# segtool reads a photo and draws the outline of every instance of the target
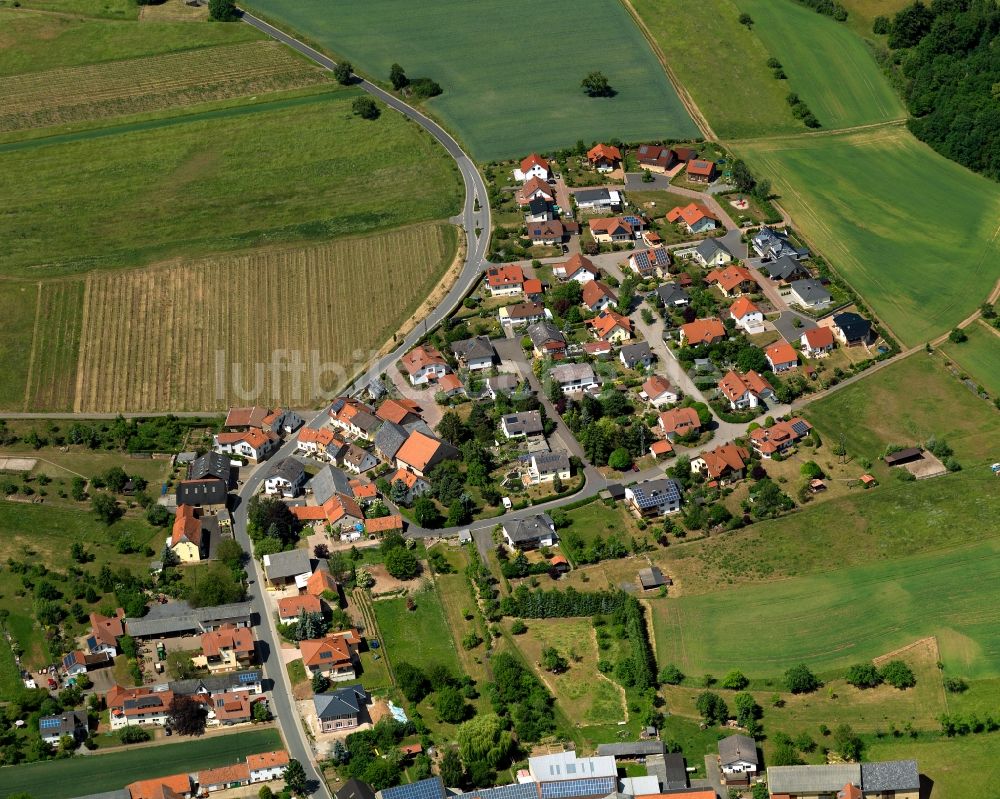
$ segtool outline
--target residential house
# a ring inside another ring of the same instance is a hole
[[[532,223],[527,226],[527,235],[533,245],[553,245],[560,244],[566,236],[566,228],[562,222],[558,220],[551,220],[542,222]]]
[[[751,370],[743,374],[730,370],[718,383],[719,390],[729,402],[732,410],[744,410],[758,407],[763,399],[774,398],[774,390],[767,381],[755,371]]]
[[[643,383],[640,393],[640,397],[644,399],[657,408],[663,405],[672,404],[676,403],[679,399],[679,394],[671,385],[665,377],[658,375],[652,375]]]
[[[351,442],[346,448],[342,457],[342,464],[345,470],[353,474],[362,474],[378,465],[379,461],[375,454]]]
[[[681,343],[693,346],[718,343],[726,338],[726,331],[722,322],[716,318],[706,318],[682,325],[679,329],[679,339]]]
[[[411,385],[425,385],[438,379],[451,371],[442,354],[433,345],[425,344],[415,348],[401,358],[401,364],[408,375]]]
[[[280,436],[292,433],[304,424],[302,418],[295,412],[279,408],[274,409],[258,406],[251,407],[229,408],[224,426],[228,430],[240,430],[257,429],[266,432],[272,432]]]
[[[222,790],[243,786],[249,784],[249,766],[244,762],[201,771],[197,772],[197,783],[200,793],[208,792],[210,794]]]
[[[356,648],[351,646],[347,637],[336,635],[328,635],[318,639],[304,639],[299,642],[303,663],[309,676],[320,674],[335,682],[355,679],[356,675],[355,661],[357,654]]]
[[[523,550],[532,549],[544,546],[552,546],[556,538],[555,531],[555,526],[551,518],[545,512],[521,519],[510,520],[503,523],[502,532],[504,540],[508,548],[512,550],[518,549]]]
[[[685,148],[673,149],[651,144],[641,144],[635,153],[639,166],[654,173],[664,173],[668,172],[679,164],[686,162],[690,157],[696,157],[696,153]]]
[[[591,235],[597,243],[621,243],[633,241],[636,237],[637,229],[623,217],[605,217],[589,219],[588,224]]]
[[[539,197],[531,200],[528,205],[525,215],[526,222],[533,223],[548,221],[555,219],[556,217],[553,204],[549,201]]]
[[[89,654],[107,653],[112,659],[118,654],[118,640],[125,634],[123,623],[125,616],[125,611],[121,608],[117,608],[114,616],[108,617],[95,612],[91,613],[89,617],[91,629],[91,635],[87,638],[85,643]]]
[[[478,371],[492,368],[496,359],[496,352],[488,336],[478,336],[474,338],[456,341],[451,344],[451,350],[461,366],[472,371]]]
[[[498,266],[492,266],[487,269],[486,274],[487,286],[491,295],[495,297],[511,296],[523,293],[524,274],[521,266],[514,264],[506,264]]]
[[[212,674],[246,668],[252,665],[255,659],[255,643],[252,631],[248,628],[226,625],[220,629],[206,632],[201,635],[201,655],[191,658],[196,667],[207,668]]]
[[[540,177],[534,176],[525,181],[515,196],[516,202],[521,206],[526,206],[533,200],[538,199],[542,199],[550,203],[555,202],[556,198],[555,192],[545,179]]]
[[[114,661],[107,651],[102,651],[95,653],[91,653],[80,650],[75,650],[63,656],[62,667],[66,675],[70,677],[113,665]]]
[[[600,280],[592,280],[584,283],[582,293],[582,303],[588,310],[595,313],[603,310],[617,303],[617,296],[613,290]]]
[[[621,210],[623,203],[622,192],[604,187],[590,189],[583,189],[574,193],[573,197],[579,210],[585,211],[607,213]]]
[[[323,612],[322,602],[319,597],[306,593],[307,594],[296,595],[280,598],[277,603],[277,609],[278,621],[283,624],[291,624],[296,622],[303,613],[310,614]]]
[[[318,722],[322,732],[331,732],[356,728],[359,724],[366,704],[370,703],[370,695],[359,685],[343,688],[330,693],[316,694],[313,699]]]
[[[343,430],[354,437],[372,441],[382,423],[371,406],[349,397],[338,397],[332,404],[329,412],[330,426]]]
[[[180,799],[195,795],[189,774],[183,773],[169,776],[149,779],[130,783],[124,789],[132,799]]]
[[[368,519],[365,523],[365,532],[369,535],[375,535],[381,537],[393,532],[397,532],[401,534],[404,530],[404,524],[403,517],[399,514],[391,514],[386,516]]]
[[[725,785],[749,785],[749,779],[757,773],[759,766],[759,761],[756,744],[753,738],[740,734],[735,734],[722,739],[718,742],[719,758],[719,763]]]
[[[667,307],[683,307],[690,305],[690,297],[688,293],[676,283],[666,283],[657,287],[656,292],[662,303]]]
[[[423,409],[416,401],[406,398],[388,398],[378,408],[375,413],[376,417],[384,421],[392,422],[398,425],[404,425],[421,421]]]
[[[301,430],[296,440],[296,452],[332,463],[338,463],[347,444],[338,438],[332,429],[325,427],[316,429],[306,427]]]
[[[551,172],[549,164],[546,159],[535,153],[532,153],[521,161],[518,168],[514,169],[514,177],[517,182],[525,182],[533,178],[546,181],[551,177]]]
[[[693,202],[683,207],[674,207],[665,215],[668,222],[681,225],[690,233],[695,235],[714,230],[720,226],[719,218],[703,204]]]
[[[705,267],[717,267],[728,263],[734,260],[734,256],[721,240],[717,238],[707,238],[698,244],[694,249],[692,254],[695,260],[701,265]]]
[[[169,544],[172,551],[182,563],[198,562],[208,556],[209,549],[208,534],[203,529],[199,511],[192,506],[182,505],[177,508]]]
[[[526,302],[505,306],[499,309],[498,316],[501,324],[517,327],[544,320],[550,317],[549,313],[543,304],[539,302]]]
[[[289,762],[289,756],[286,750],[278,750],[269,752],[247,755],[246,761],[250,774],[250,783],[256,783],[281,779]]]
[[[783,282],[789,282],[796,279],[812,277],[808,267],[795,257],[784,254],[775,259],[762,264],[762,268],[766,271],[771,280]]]
[[[188,505],[202,508],[221,509],[226,506],[228,498],[228,489],[227,484],[220,480],[212,478],[200,480],[187,480],[179,481],[175,493],[175,498],[178,505]]]
[[[682,490],[680,484],[672,479],[663,478],[644,481],[625,488],[625,501],[629,508],[641,518],[653,518],[675,513],[680,511]]]
[[[742,479],[747,464],[749,460],[749,452],[744,448],[731,443],[727,443],[705,452],[691,461],[692,472],[699,473],[711,480],[722,483],[731,482]]]
[[[410,430],[403,426],[392,422],[386,421],[379,429],[374,440],[374,448],[377,454],[384,460],[390,462],[394,461],[396,453],[410,435]]]
[[[339,595],[339,587],[337,582],[333,575],[330,571],[328,561],[323,560],[318,566],[311,576],[308,579],[306,585],[306,595],[309,595],[321,598],[327,598],[331,594],[335,596]]]
[[[264,490],[266,495],[293,498],[301,495],[307,480],[307,476],[303,464],[295,458],[289,457],[274,463],[264,480]]]
[[[345,472],[331,465],[326,465],[319,470],[307,484],[306,489],[313,497],[317,504],[322,504],[337,495],[353,495],[349,478]]]
[[[622,159],[621,151],[617,147],[600,143],[591,148],[587,153],[587,159],[591,166],[599,172],[610,172],[620,166]]]
[[[649,447],[649,451],[655,460],[659,460],[668,457],[674,453],[674,448],[668,440],[663,439],[653,440]]]
[[[800,339],[802,352],[809,357],[823,357],[834,349],[835,344],[833,330],[829,327],[818,327],[807,330],[803,333]]]
[[[809,257],[808,249],[796,247],[792,245],[786,232],[763,226],[751,239],[751,246],[758,257],[769,260],[777,260],[784,256],[800,260]]]
[[[619,352],[619,357],[622,363],[626,368],[635,370],[640,369],[646,369],[651,367],[656,358],[648,343],[643,341],[636,343],[622,346]]]
[[[537,410],[507,414],[501,418],[500,427],[507,439],[521,438],[542,435],[544,431],[541,412]]]
[[[765,356],[772,370],[775,374],[796,368],[798,365],[798,354],[791,345],[782,340],[768,346],[765,350]]]
[[[811,799],[831,797],[842,799],[915,799],[926,794],[921,789],[920,776],[916,760],[898,760],[857,763],[844,763],[817,765],[773,766],[767,768],[767,780],[772,797],[787,797],[791,799]]]
[[[687,179],[692,182],[701,183],[710,183],[715,180],[717,174],[716,169],[716,164],[711,161],[699,159],[693,159],[687,162],[686,171]]]
[[[415,430],[410,435],[396,454],[396,469],[405,469],[414,473],[420,477],[424,477],[431,468],[442,461],[459,457],[459,452],[454,446],[433,436]]]
[[[173,700],[174,692],[165,686],[130,688],[124,688],[116,684],[105,694],[105,702],[109,712],[109,718],[112,731],[128,726],[165,726],[169,715],[170,706]]]
[[[832,330],[838,341],[847,346],[857,346],[870,344],[872,336],[871,322],[852,312],[842,312],[834,316]]]
[[[541,280],[534,278],[528,278],[524,280],[523,289],[524,295],[527,301],[540,301],[544,293],[544,288]]]
[[[521,380],[517,375],[505,373],[487,378],[486,383],[486,390],[489,397],[494,401],[498,398],[500,394],[513,395],[518,391],[521,385]]]
[[[466,394],[466,389],[458,375],[452,373],[444,376],[439,380],[437,397],[447,399],[456,396]]]
[[[44,742],[53,746],[58,746],[62,737],[69,737],[78,741],[87,737],[88,719],[86,712],[80,711],[66,711],[58,715],[44,716],[39,719],[39,734]]]
[[[559,358],[564,353],[567,347],[566,339],[560,330],[553,323],[546,321],[537,322],[529,326],[526,332],[532,343],[534,358],[550,357]],[[585,285],[588,286],[593,285],[596,281]]]
[[[743,265],[730,265],[723,268],[716,268],[705,275],[705,283],[717,285],[725,297],[733,297],[756,290],[758,286],[752,274]]]
[[[595,338],[611,343],[618,343],[633,338],[633,323],[629,318],[611,309],[605,309],[594,318],[585,323],[590,327]]]
[[[613,347],[611,343],[603,341],[589,341],[583,343],[582,347],[585,353],[589,356],[598,360],[609,360],[613,351]]]
[[[793,281],[789,286],[790,302],[811,309],[822,309],[828,307],[833,301],[832,296],[820,281],[810,278]]]
[[[794,417],[787,421],[778,421],[770,427],[758,427],[750,433],[751,445],[763,458],[771,458],[775,453],[782,454],[804,437],[812,430],[811,423],[800,417]]]
[[[263,431],[255,428],[240,432],[227,432],[215,434],[213,438],[213,448],[218,453],[238,455],[253,462],[261,462],[271,455],[281,445],[281,439],[276,433]]]
[[[574,280],[582,284],[597,279],[600,273],[598,269],[589,258],[576,252],[564,262],[553,264],[553,276],[565,280]]]
[[[549,376],[560,388],[564,394],[569,394],[587,390],[600,385],[591,366],[585,363],[558,364],[550,370]]]
[[[264,571],[267,581],[273,586],[279,588],[292,584],[302,588],[313,571],[312,565],[308,551],[304,549],[293,549],[293,550],[264,555],[263,560]]]
[[[655,275],[662,277],[667,274],[671,261],[669,253],[663,248],[635,251],[628,257],[628,265],[635,273],[644,278]]]
[[[736,326],[749,334],[756,334],[764,331],[764,316],[761,310],[750,300],[744,296],[740,296],[729,308],[730,316],[735,320]]]
[[[429,482],[411,472],[404,469],[398,469],[389,479],[389,485],[393,487],[401,483],[405,488],[404,502],[408,504],[418,497],[424,495],[430,490],[431,486]]]
[[[354,778],[351,778],[338,790],[334,792],[335,799],[377,799],[376,794],[369,785]]]
[[[528,467],[525,479],[526,484],[535,485],[545,482],[552,482],[557,476],[564,481],[571,479],[571,466],[567,455],[563,452],[553,452],[539,451],[531,454],[528,460]]]
[[[690,407],[672,409],[661,413],[658,418],[658,425],[664,436],[671,441],[676,440],[677,438],[699,433],[701,425],[700,418],[696,410]]]

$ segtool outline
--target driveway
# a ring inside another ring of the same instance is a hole
[[[423,418],[432,429],[436,429],[443,415],[443,408],[435,402],[436,385],[423,389],[411,385],[408,378],[401,373],[396,367],[392,366],[388,369],[388,373],[394,385],[402,397],[410,399],[416,402],[421,406]]]
[[[728,791],[722,784],[720,768],[719,767],[718,756],[713,754],[706,754],[704,758],[708,785],[715,790],[717,797],[721,798],[728,796]]]
[[[654,175],[652,182],[642,182],[642,173],[627,173],[625,187],[634,191],[663,190],[690,198],[705,205],[720,218],[727,230],[739,230],[739,226],[735,223],[725,208],[711,194],[682,187],[672,185],[666,176],[658,174]],[[612,185],[607,188],[617,188]]]
[[[774,320],[772,324],[789,344],[799,340],[805,331],[817,327],[816,322],[809,317],[795,311],[789,310],[785,310],[778,319]]]

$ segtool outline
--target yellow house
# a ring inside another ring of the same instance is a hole
[[[198,562],[206,555],[207,541],[195,508],[188,505],[178,506],[170,540],[170,548],[181,562]]]

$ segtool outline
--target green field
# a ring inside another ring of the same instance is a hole
[[[396,113],[385,113],[374,123],[352,116],[349,101],[333,93],[310,97],[293,111],[264,107],[257,113],[239,114],[139,132],[0,155],[0,199],[7,210],[0,222],[0,234],[8,243],[0,257],[0,273],[37,276],[70,273],[94,268],[133,265],[177,255],[194,255],[291,240],[322,240],[450,216],[459,208],[460,188],[453,163],[431,137]]]
[[[905,118],[906,114],[901,102],[878,67],[865,43],[846,26],[793,0],[734,0],[738,10],[750,13],[754,21],[753,34],[761,40],[768,53],[780,61],[788,77],[787,81],[776,81],[768,75],[769,81],[784,85],[786,91],[798,93],[826,130],[832,130]]]
[[[273,0],[252,0],[248,8],[294,30],[377,79],[386,82],[391,64],[398,61],[410,77],[427,76],[439,82],[444,92],[427,105],[468,146],[476,160],[507,158],[613,136],[625,141],[668,138],[683,139],[699,134],[646,42],[619,0],[585,0],[539,4],[530,0],[483,0],[473,3],[444,0],[414,4],[408,0],[371,0],[363,4],[342,0],[300,0],[294,4]],[[592,70],[602,70],[618,94],[612,98],[588,98],[579,87],[583,77]]]
[[[964,328],[969,339],[961,344],[947,343],[942,347],[942,351],[976,382],[983,386],[992,397],[1000,397],[1000,336],[996,330],[987,326],[984,322],[976,322]]]
[[[225,735],[214,735],[180,743],[134,749],[129,751],[72,758],[4,768],[0,772],[4,795],[25,793],[36,799],[63,799],[70,794],[106,792],[119,789],[133,781],[169,775],[182,771],[191,772],[239,762],[249,754],[284,748],[277,729],[270,728]]]
[[[967,799],[978,796],[984,796],[984,786],[996,785],[1000,780],[1000,732],[949,739],[945,738],[915,741],[890,738],[868,741],[864,759],[871,761],[897,759],[916,759],[921,773],[927,776],[933,786],[930,796],[934,799]]]
[[[750,678],[777,676],[794,663],[803,662],[818,670],[843,668],[929,636],[937,636],[943,661],[949,672],[972,678],[1000,676],[1000,541],[995,539],[975,545],[796,578],[703,595],[651,601],[659,663],[677,663],[686,673],[723,673],[734,664],[733,645],[740,646],[739,663]],[[747,647],[758,633],[766,633],[767,645]]]
[[[445,665],[456,675],[461,673],[457,650],[447,625],[438,594],[433,590],[425,590],[415,596],[416,610],[408,611],[404,597],[372,602],[384,646],[384,652],[394,664],[405,661],[422,668],[435,664]]]
[[[742,144],[735,148],[756,171],[773,179],[780,203],[792,216],[798,228],[877,313],[904,344],[916,345],[950,329],[983,302],[1000,274],[997,221],[1000,216],[1000,187],[933,152],[901,127],[888,127],[862,133],[812,136]]]

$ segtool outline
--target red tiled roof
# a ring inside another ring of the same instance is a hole
[[[176,515],[172,530],[171,546],[176,546],[181,543],[187,541],[200,548],[202,540],[202,532],[201,523],[197,517],[195,507],[187,505],[179,505],[177,509]]]
[[[634,232],[631,224],[619,217],[612,217],[610,218],[599,218],[591,219],[587,222],[592,233],[601,233],[610,235],[620,227],[627,235],[631,236]]]
[[[260,428],[263,424],[266,418],[271,412],[269,408],[258,406],[251,407],[237,407],[229,409],[224,427],[253,427]]]
[[[425,434],[415,430],[410,435],[397,452],[396,456],[398,460],[420,471],[424,471],[440,448],[441,442]]]
[[[245,762],[201,771],[197,772],[197,781],[200,788],[204,789],[209,786],[220,785],[228,785],[229,783],[249,781],[249,768]]]
[[[191,792],[191,783],[188,774],[184,773],[134,782],[126,786],[132,799],[175,799]]]
[[[522,173],[529,171],[534,166],[539,166],[547,171],[549,170],[549,165],[547,161],[538,154],[532,153],[520,162],[520,169]]]
[[[554,269],[562,269],[566,278],[571,278],[580,270],[585,269],[592,274],[597,275],[599,271],[592,261],[588,258],[576,252],[565,261],[560,264],[555,264]]]
[[[720,320],[713,318],[698,320],[682,325],[680,329],[686,341],[692,344],[709,343],[717,339],[725,338],[726,334],[725,328]]]
[[[705,277],[706,283],[718,283],[724,291],[729,292],[743,284],[748,282],[752,284],[755,282],[753,276],[746,268],[741,265],[730,265],[722,269],[715,269],[709,272]]]
[[[116,646],[117,638],[124,636],[124,627],[122,621],[125,616],[124,609],[118,608],[114,617],[106,617],[97,613],[90,613],[90,621],[92,634],[98,643],[111,647]]]
[[[667,439],[654,441],[650,448],[651,453],[654,455],[666,455],[673,452],[673,447]]]
[[[765,353],[770,363],[774,366],[781,364],[790,363],[797,364],[798,358],[797,353],[791,345],[784,341],[779,341],[767,347]]]
[[[279,618],[289,618],[297,616],[302,612],[311,613],[318,613],[322,612],[322,606],[318,597],[310,594],[306,594],[281,598],[277,604]]]
[[[713,450],[705,452],[700,456],[705,463],[709,476],[714,479],[724,476],[729,471],[740,471],[744,468],[749,458],[749,453],[745,448],[737,446],[731,443],[727,443],[718,447]]]
[[[380,533],[403,529],[403,520],[401,515],[397,514],[392,514],[387,516],[367,520],[365,524],[367,533]]]
[[[224,650],[230,650],[243,654],[249,654],[253,652],[255,647],[253,634],[249,628],[230,625],[225,625],[219,629],[207,632],[202,634],[201,639],[203,654],[210,657],[218,656]]]
[[[269,441],[273,442],[278,440],[278,436],[274,433],[269,431],[265,432],[257,428],[251,428],[244,432],[219,433],[216,438],[219,444],[234,444],[240,442],[245,442],[254,449],[258,450],[265,446]]]
[[[524,280],[523,287],[523,292],[527,295],[543,294],[543,288],[541,280],[534,278]]]
[[[659,425],[665,434],[673,433],[683,435],[694,430],[699,430],[701,425],[699,416],[695,409],[689,407],[672,409],[659,414]]]
[[[600,301],[602,297],[606,297],[612,302],[617,302],[617,296],[610,287],[598,280],[593,280],[584,284],[582,291],[582,298],[583,302],[588,308],[592,308]]]
[[[421,416],[422,407],[414,401],[409,399],[396,399],[390,398],[380,405],[375,414],[379,418],[385,421],[389,421],[399,424],[410,414]]]
[[[519,203],[523,205],[528,204],[528,199],[537,192],[542,192],[544,196],[550,199],[554,199],[555,195],[554,191],[545,180],[537,176],[533,176],[526,181],[518,193]]]
[[[306,590],[307,594],[318,597],[327,591],[334,593],[338,593],[338,584],[333,576],[326,567],[320,567],[310,576],[306,584]]]
[[[283,750],[277,750],[270,752],[248,755],[246,759],[246,762],[251,771],[256,771],[288,764],[289,760],[289,756],[287,752]]]
[[[440,378],[439,383],[439,388],[443,391],[451,391],[464,388],[464,387],[459,377],[453,373],[449,373]]]
[[[355,499],[375,499],[378,495],[378,489],[376,485],[372,483],[364,483],[359,480],[355,479],[349,482],[353,495]]]
[[[600,143],[591,148],[587,154],[588,160],[592,163],[599,161],[622,161],[621,151],[616,147]]]
[[[424,367],[432,365],[445,365],[446,362],[441,353],[433,345],[425,344],[415,348],[401,358],[404,368],[410,375],[420,371]]]
[[[517,285],[523,287],[524,279],[523,269],[518,265],[514,264],[509,264],[489,268],[486,273],[488,285],[492,288],[500,288]]]
[[[750,300],[744,296],[740,296],[729,308],[730,315],[735,319],[740,319],[751,313],[760,313],[760,309]]]
[[[666,216],[667,220],[672,223],[682,220],[689,226],[693,226],[705,218],[711,219],[717,222],[719,221],[718,217],[705,206],[699,203],[692,202],[688,205],[683,207],[678,206],[670,210]]]
[[[806,420],[800,417],[795,417],[789,420],[777,422],[769,428],[761,427],[754,430],[750,433],[750,437],[757,449],[763,453],[770,454],[796,441],[804,435],[796,431],[795,427],[804,428],[807,432],[813,428]]]
[[[690,160],[687,165],[687,174],[692,175],[703,176],[707,177],[711,175],[714,170],[715,166],[714,162],[705,160]]]
[[[666,392],[671,391],[671,385],[662,375],[653,375],[646,380],[642,386],[642,390],[650,400],[654,399]]]
[[[827,327],[817,327],[805,331],[804,335],[807,345],[812,349],[819,349],[829,347],[834,344],[834,336],[831,328]]]
[[[632,321],[628,318],[610,309],[605,309],[596,317],[588,322],[598,337],[604,339],[609,335],[617,328],[621,328],[631,333],[633,328]]]
[[[398,481],[403,482],[407,489],[412,490],[416,485],[419,479],[415,474],[404,469],[398,469],[389,480],[390,485]]]
[[[307,666],[326,667],[350,663],[352,659],[350,650],[346,640],[339,636],[326,636],[320,639],[307,639],[299,641],[299,647],[302,654],[303,663]]]

